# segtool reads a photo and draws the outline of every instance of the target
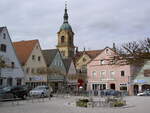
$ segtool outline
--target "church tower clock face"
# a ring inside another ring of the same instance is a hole
[[[57,50],[58,48],[60,52],[64,59],[65,58],[72,58],[74,55],[74,48],[75,48],[74,44],[73,40],[74,42],[74,34],[72,30],[72,28],[68,21],[67,5],[65,3],[65,11],[63,19],[64,17],[64,21],[60,28],[59,32],[57,33],[58,35],[58,39]]]

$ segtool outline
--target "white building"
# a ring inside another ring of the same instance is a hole
[[[0,67],[0,86],[7,86],[7,85],[9,86],[20,85],[24,84],[24,73],[22,68],[18,59],[14,48],[7,29],[6,27],[0,27],[0,56],[2,60],[1,63],[5,64],[6,66],[4,68]]]

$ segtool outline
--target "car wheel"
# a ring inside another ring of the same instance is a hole
[[[41,97],[45,97],[44,92],[43,94],[42,92]]]
[[[27,95],[24,95],[21,97],[24,101],[27,97]]]

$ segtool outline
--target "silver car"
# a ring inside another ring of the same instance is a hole
[[[29,93],[29,95],[33,97],[33,96],[40,97],[48,97],[49,89],[49,87],[47,86],[37,86],[36,88],[32,89]]]
[[[150,96],[150,91],[148,90],[143,91],[145,92],[141,92],[136,95],[138,96]]]

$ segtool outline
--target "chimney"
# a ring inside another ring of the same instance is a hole
[[[116,51],[116,47],[114,42],[113,45],[113,50]]]

